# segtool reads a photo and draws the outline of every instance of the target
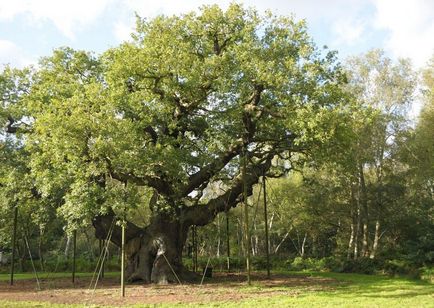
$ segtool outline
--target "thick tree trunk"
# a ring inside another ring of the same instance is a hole
[[[155,215],[146,228],[141,229],[129,222],[126,231],[126,277],[129,282],[141,280],[147,283],[152,283],[165,284],[178,281],[178,278],[182,280],[187,280],[191,279],[193,275],[182,266],[182,250],[186,240],[188,231],[188,226],[183,226],[178,219],[172,219],[165,215]],[[104,239],[109,229],[107,226],[111,224],[113,218],[112,214],[107,216],[97,217],[93,222],[96,229],[97,238]],[[115,225],[111,239],[116,245],[120,245],[120,228]]]
[[[127,221],[125,238],[126,242],[126,276],[129,281],[142,280],[148,283],[164,284],[180,280],[189,280],[195,276],[192,272],[187,271],[182,264],[182,251],[187,238],[188,231],[191,226],[204,226],[214,220],[218,213],[226,211],[245,201],[247,197],[253,193],[253,185],[259,181],[259,174],[263,174],[270,168],[274,153],[268,153],[258,165],[249,166],[242,175],[240,174],[234,178],[230,187],[222,194],[204,204],[197,203],[193,205],[186,206],[183,202],[191,199],[185,197],[198,186],[209,180],[210,168],[215,168],[214,163],[197,174],[192,176],[190,184],[182,189],[178,189],[177,195],[164,181],[154,179],[154,186],[159,186],[150,202],[150,208],[153,213],[149,225],[143,229]],[[97,239],[105,239],[112,229],[111,241],[119,247],[121,243],[121,228],[114,223],[115,213],[111,212],[106,215],[94,217],[93,223]]]

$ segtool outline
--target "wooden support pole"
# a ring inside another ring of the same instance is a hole
[[[124,297],[125,297],[125,221],[123,221],[122,226],[121,246],[121,296]]]
[[[75,283],[76,265],[76,241],[77,233],[75,229],[73,232],[73,254],[72,271],[72,282]]]
[[[248,285],[251,285],[251,277],[250,254],[250,238],[248,210],[247,197],[248,193],[247,192],[246,173],[247,163],[247,149],[244,149],[244,153],[242,161],[242,168],[243,190],[244,213],[245,238],[246,258],[247,280]]]
[[[109,253],[109,244],[111,243],[107,242],[105,241],[107,240],[102,240],[102,245],[103,249],[106,249],[107,259],[107,261],[110,256]],[[103,259],[103,261],[101,276],[103,279],[105,275],[105,259]]]
[[[266,258],[267,266],[266,264],[267,270],[267,277],[269,280],[270,276],[270,263],[269,244],[268,221],[267,204],[266,185],[266,180],[265,173],[264,171],[262,180],[263,188],[264,210],[265,233],[265,240]]]
[[[99,252],[100,256],[102,255],[103,251],[103,247],[102,240],[100,239],[98,240],[99,244]],[[102,279],[102,275],[98,278],[101,279]]]
[[[230,271],[230,246],[229,229],[229,213],[227,210],[226,215],[226,238],[227,244],[226,242],[227,250],[227,270]]]
[[[14,210],[13,226],[12,243],[12,254],[11,259],[10,278],[10,285],[13,285],[14,283],[14,279],[15,259],[16,243],[17,223],[18,213],[18,209],[17,205],[15,205]]]
[[[197,228],[194,224],[194,226],[192,226],[192,230],[193,246],[193,271],[196,272],[198,271],[198,257],[197,240]]]

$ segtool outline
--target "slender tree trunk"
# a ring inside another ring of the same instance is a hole
[[[256,219],[253,219],[253,227],[254,231],[255,231],[253,235],[251,235],[251,247],[252,255],[255,256],[259,253],[258,252],[259,239],[257,235],[257,226]]]
[[[64,254],[65,258],[67,259],[69,258],[69,254],[70,248],[72,241],[72,237],[69,235],[67,235],[67,239],[65,247]]]
[[[348,244],[347,259],[348,260],[350,259],[353,252],[354,252],[354,248],[355,234],[356,232],[355,227],[357,219],[354,214],[357,213],[357,203],[355,190],[356,190],[355,186],[351,181],[350,188],[351,192],[350,193],[350,217],[351,221],[350,226],[350,235]]]
[[[90,239],[89,235],[85,229],[84,235],[85,234],[86,241],[88,248],[90,261],[93,261],[94,259],[95,258],[93,249],[91,240]]]
[[[359,238],[361,219],[361,214],[359,197],[357,200],[357,206],[356,217],[357,221],[356,224],[356,228],[354,238],[354,258],[355,260],[358,259],[359,255],[359,250],[358,252],[359,244]]]
[[[307,237],[307,233],[305,233],[302,243],[301,248],[301,257],[304,258],[305,252],[305,246]]]
[[[242,226],[241,222],[239,218],[237,218],[237,235],[238,253],[238,257],[242,257],[242,256],[244,253],[244,242],[242,239]]]
[[[14,283],[15,262],[15,254],[17,250],[16,244],[17,242],[17,230],[18,212],[18,208],[15,204],[14,209],[13,224],[12,243],[12,250],[11,261],[10,280],[10,285],[13,285]]]
[[[380,214],[382,209],[383,203],[383,165],[384,149],[382,146],[380,149],[380,158],[379,163],[376,169],[377,173],[377,184],[379,189],[377,191],[377,205],[376,218],[375,229],[374,240],[372,245],[372,249],[369,258],[374,259],[376,255],[380,238],[381,237],[380,232]]]
[[[264,171],[262,179],[263,194],[264,208],[264,216],[265,236],[265,249],[266,253],[267,269],[267,278],[270,278],[270,258],[269,239],[268,220],[267,199],[266,180],[266,176]]]
[[[288,236],[289,235],[289,231],[287,232],[286,232],[284,236],[280,242],[279,243],[274,250],[274,254],[276,254],[281,246],[284,242]]]
[[[312,236],[312,254],[314,257],[318,257],[319,253],[318,252],[316,241],[316,240],[315,236]]]
[[[366,257],[369,255],[368,241],[369,235],[368,225],[369,219],[368,214],[369,216],[368,204],[367,195],[367,191],[364,174],[363,165],[361,164],[359,168],[360,176],[360,186],[361,192],[360,196],[363,213],[362,217],[363,217],[362,221],[363,221],[363,230],[362,237],[363,235],[362,244],[361,256]]]
[[[351,254],[353,250],[354,240],[354,224],[355,223],[351,222],[350,227],[350,236],[348,244],[347,256],[347,260],[349,260],[351,258]]]
[[[363,232],[362,247],[361,254],[364,258],[365,257],[369,254],[368,243],[368,226],[366,222],[364,222],[363,225]]]
[[[220,251],[221,239],[220,222],[220,215],[217,215],[217,244],[216,255],[218,259],[220,256]]]
[[[42,228],[40,228],[40,232],[38,240],[38,254],[40,269],[42,271],[44,271],[44,266],[43,251],[42,253],[43,247],[43,235],[44,233]]]
[[[380,222],[377,218],[375,226],[375,233],[373,245],[370,255],[370,258],[373,259],[375,258],[378,247],[380,236]]]
[[[77,233],[75,229],[73,232],[73,253],[72,270],[72,282],[75,283],[76,264],[76,247]]]
[[[269,224],[268,231],[271,232],[274,220],[275,214],[275,212],[272,212],[272,213]]]
[[[229,213],[230,212],[226,211],[226,236],[227,260],[227,269],[229,272],[230,268],[230,241],[229,224]]]
[[[24,270],[24,262],[26,254],[26,250],[22,248],[23,246],[24,245],[20,245],[20,242],[17,238],[16,249],[16,251],[18,255],[18,261],[19,269],[22,273]],[[22,237],[21,239],[21,243],[22,241]]]

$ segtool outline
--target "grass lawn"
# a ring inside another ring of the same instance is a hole
[[[392,278],[381,276],[353,274],[290,272],[281,273],[293,278],[299,276],[304,278],[303,283],[279,283],[270,285],[263,281],[253,281],[252,286],[248,286],[244,283],[236,284],[225,282],[213,284],[209,282],[207,289],[203,289],[199,286],[190,286],[188,290],[196,292],[197,296],[202,298],[202,303],[191,303],[187,304],[181,299],[177,302],[158,304],[159,307],[240,307],[434,307],[434,285],[423,281],[401,278]],[[13,308],[24,307],[103,307],[99,305],[79,304],[75,305],[50,304],[46,302],[19,302],[2,300],[0,291],[0,307],[9,307]],[[229,298],[218,301],[213,301],[211,293],[222,294],[229,291],[242,295],[241,300],[234,301]],[[32,274],[18,274],[17,279],[26,279],[33,278]],[[144,291],[149,293],[153,292],[157,293],[162,291],[157,287],[152,287]],[[154,307],[155,305],[133,304],[129,307]],[[70,277],[70,273],[57,273],[55,277]],[[170,292],[182,292],[184,289],[174,287]],[[0,275],[0,280],[8,280],[8,275]],[[84,277],[90,273],[84,273],[77,276]],[[115,276],[119,273],[110,273],[109,276]],[[205,301],[208,295],[210,301]],[[308,282],[312,279],[312,283]]]
[[[246,301],[239,305],[235,303],[227,306],[232,307],[238,306],[273,307],[434,307],[434,285],[423,281],[401,278],[391,278],[382,276],[353,274],[329,273],[309,273],[314,277],[318,276],[336,279],[339,282],[333,290],[304,292],[301,289],[299,294],[295,296],[276,296],[268,299],[252,300]]]

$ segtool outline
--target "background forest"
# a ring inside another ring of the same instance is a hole
[[[273,268],[302,269],[349,272],[400,274],[432,277],[434,261],[434,57],[422,71],[416,71],[407,59],[391,60],[380,50],[372,50],[365,54],[351,57],[341,64],[335,63],[339,70],[339,99],[347,102],[338,116],[330,117],[320,112],[334,107],[324,106],[322,111],[305,109],[296,125],[309,133],[308,147],[273,157],[272,165],[282,171],[262,177],[253,187],[247,202],[250,224],[249,247],[244,242],[243,209],[239,207],[218,214],[210,224],[190,228],[183,251],[183,263],[191,268],[197,253],[200,267],[204,267],[209,257],[214,268],[223,269],[243,270],[246,249],[250,249],[255,269],[266,269],[265,223],[269,230],[269,247]],[[111,148],[107,140],[91,139],[97,151],[115,151],[123,168],[149,163],[163,155],[168,174],[178,175],[178,152],[165,152],[159,149],[144,161],[137,161],[128,156],[127,145],[135,137],[114,129],[109,118],[102,124],[88,115],[96,113],[103,119],[110,109],[94,111],[100,101],[122,97],[121,87],[135,88],[135,79],[124,76],[129,58],[134,68],[135,48],[126,44],[110,50],[100,59],[87,52],[64,48],[55,50],[52,56],[42,59],[38,68],[15,69],[7,67],[0,73],[0,270],[6,273],[10,261],[14,214],[18,216],[17,249],[18,268],[22,271],[30,271],[29,249],[40,271],[65,271],[70,265],[73,231],[77,232],[78,271],[93,270],[103,244],[95,236],[92,218],[108,211],[99,201],[102,195],[115,213],[121,213],[140,228],[150,223],[152,212],[147,205],[153,195],[151,188],[138,185],[123,185],[123,180],[111,179],[104,188],[89,184],[97,182],[103,168],[111,168],[110,163],[100,161],[89,152],[76,155],[90,159],[84,163],[73,155],[81,150],[77,144],[88,133],[83,127],[99,130],[122,141]],[[203,191],[200,200],[211,200],[227,189],[227,183],[215,177]],[[111,243],[106,270],[119,269],[119,249]],[[132,118],[139,113],[136,105],[121,102],[119,118]],[[416,121],[409,118],[409,110],[414,103],[423,104],[420,114]],[[119,87],[102,99],[96,85]],[[141,43],[148,34],[146,24],[138,24],[137,39]],[[205,126],[196,118],[188,118],[189,124],[200,130]],[[268,222],[264,221],[264,179],[268,206]],[[320,65],[334,63],[334,53],[330,51]],[[107,73],[102,72],[111,60],[114,64]],[[44,101],[51,98],[50,110],[40,102]],[[69,107],[62,106],[62,98],[68,97]],[[135,131],[135,123],[122,129]],[[163,105],[158,112],[171,114]],[[276,124],[270,131],[283,131]],[[81,104],[91,96],[89,105]],[[128,80],[117,84],[116,78]],[[135,99],[132,89],[131,102]]]

